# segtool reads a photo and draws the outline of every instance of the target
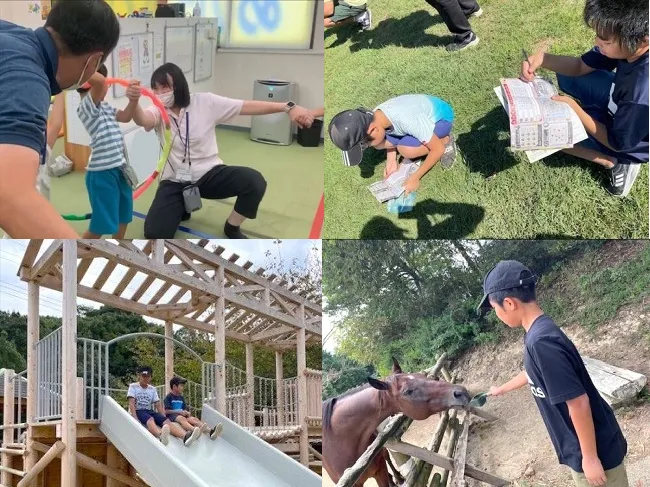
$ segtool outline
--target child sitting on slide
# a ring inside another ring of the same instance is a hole
[[[221,423],[210,429],[209,425],[192,416],[189,411],[188,406],[183,396],[184,389],[184,385],[187,381],[179,377],[175,377],[170,380],[170,388],[171,392],[165,397],[164,402],[165,413],[170,421],[177,423],[185,430],[189,432],[198,427],[201,433],[208,433],[209,437],[214,440],[221,434],[223,427]]]
[[[102,65],[96,73],[92,76],[87,84],[77,90],[83,98],[76,112],[91,138],[90,146],[92,151],[86,170],[86,184],[92,212],[89,229],[83,234],[83,238],[100,238],[104,235],[111,235],[118,240],[124,238],[128,224],[132,221],[133,207],[132,189],[123,171],[127,164],[122,133],[118,122],[127,123],[131,121],[141,93],[138,81],[132,81],[125,92],[130,102],[124,110],[117,110],[104,101],[108,88],[105,82],[107,74],[106,66]]]
[[[424,158],[418,170],[411,175],[404,185],[406,194],[416,191],[423,176],[440,160],[444,170],[452,166],[456,156],[456,149],[454,139],[451,133],[454,117],[453,109],[448,103],[436,97],[420,94],[411,94],[392,98],[381,104],[372,112],[362,108],[342,112],[334,116],[329,126],[329,134],[333,144],[343,151],[344,163],[348,166],[355,166],[361,162],[364,148],[386,149],[387,153],[387,161],[384,176],[386,178],[399,169],[398,153],[404,158],[402,163],[417,159]]]
[[[201,434],[200,428],[196,427],[191,431],[186,431],[178,424],[173,423],[165,417],[164,413],[157,390],[151,385],[152,375],[152,369],[146,365],[138,369],[138,375],[139,381],[130,385],[128,391],[127,396],[129,404],[129,411],[132,416],[149,430],[149,432],[159,439],[164,445],[168,445],[170,432],[175,437],[182,438],[185,446],[190,446]]]

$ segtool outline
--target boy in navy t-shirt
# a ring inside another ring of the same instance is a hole
[[[498,318],[510,327],[523,327],[526,332],[524,339],[524,371],[503,385],[491,388],[488,395],[498,396],[519,388],[529,385],[552,441],[560,463],[570,467],[576,486],[583,487],[594,485],[612,487],[628,487],[627,475],[623,461],[627,451],[627,444],[611,408],[600,395],[593,383],[574,344],[542,310],[537,304],[535,294],[535,277],[527,267],[516,261],[500,261],[485,277],[483,286],[484,294],[479,309],[484,311],[493,308]]]
[[[587,0],[584,11],[584,19],[587,25],[594,29],[596,36],[595,47],[580,58],[553,55],[539,51],[523,62],[521,75],[524,80],[531,81],[537,69],[541,67],[556,72],[560,89],[572,97],[558,96],[554,100],[566,102],[578,115],[590,137],[564,152],[597,163],[610,170],[610,182],[607,189],[612,195],[622,197],[627,196],[640,170],[640,164],[648,162],[649,105],[648,88],[649,65],[648,58],[648,0]]]
[[[190,432],[197,428],[203,433],[207,433],[212,440],[216,439],[222,432],[223,426],[219,423],[211,429],[208,424],[204,423],[197,418],[192,416],[189,411],[189,408],[183,396],[184,386],[187,381],[179,377],[175,377],[170,380],[170,388],[171,392],[165,397],[164,402],[165,413],[169,421],[177,423],[186,431]]]

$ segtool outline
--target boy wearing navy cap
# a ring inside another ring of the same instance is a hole
[[[184,387],[188,380],[178,377],[173,377],[170,381],[170,392],[164,399],[165,414],[170,421],[177,423],[185,430],[189,432],[197,428],[203,433],[208,433],[209,437],[214,440],[222,433],[223,427],[221,423],[210,429],[209,425],[192,416],[183,395]]]
[[[422,177],[440,160],[443,168],[448,169],[455,162],[456,150],[454,139],[451,133],[454,117],[453,108],[443,100],[429,95],[414,94],[395,97],[381,104],[372,112],[362,108],[341,112],[332,119],[328,129],[330,137],[335,146],[342,150],[345,166],[356,166],[362,161],[363,150],[369,147],[387,151],[387,161],[384,173],[384,179],[399,169],[398,153],[405,159],[401,162],[410,162],[415,159],[424,158],[417,171],[409,177],[404,186],[406,194],[417,190]]]
[[[166,446],[169,441],[169,434],[182,439],[185,446],[189,446],[200,436],[201,432],[199,428],[193,428],[193,431],[186,432],[180,425],[173,423],[165,416],[157,390],[151,385],[152,375],[152,368],[147,366],[143,366],[138,369],[138,375],[139,381],[130,385],[128,391],[127,396],[129,404],[129,412],[134,418],[147,428],[149,432],[159,439]]]
[[[521,78],[529,82],[534,78],[535,72],[540,67],[556,72],[559,88],[572,97],[557,96],[553,99],[569,104],[581,120],[589,137],[572,148],[563,150],[571,155],[597,163],[609,170],[610,182],[606,188],[612,195],[619,197],[627,196],[639,172],[641,163],[647,163],[649,156],[649,111],[648,0],[587,0],[583,14],[585,23],[596,32],[595,47],[580,58],[554,55],[539,51],[522,63]]]
[[[523,327],[526,333],[524,340],[524,371],[503,385],[490,387],[489,395],[498,396],[519,388],[529,385],[557,453],[560,463],[571,467],[574,483],[579,487],[593,486],[628,487],[627,475],[623,461],[627,451],[627,444],[611,408],[600,395],[593,383],[574,344],[543,311],[536,302],[535,289],[536,277],[520,261],[500,261],[485,277],[483,286],[484,294],[478,310],[486,312],[493,308],[498,318],[509,327]]]

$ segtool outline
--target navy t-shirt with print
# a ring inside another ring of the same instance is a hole
[[[621,464],[627,452],[627,444],[611,408],[600,395],[593,383],[575,346],[569,339],[548,316],[542,315],[535,320],[524,339],[524,365],[530,387],[561,464],[565,464],[577,472],[582,472],[582,455],[577,435],[570,417],[566,401],[576,398],[586,393],[589,399],[595,429],[598,456],[605,470],[614,468]]]
[[[187,410],[187,406],[183,396],[181,394],[180,396],[170,393],[164,398],[164,403],[165,409],[170,410]]]
[[[43,28],[32,30],[0,19],[0,143],[28,147],[42,154],[46,145],[45,132],[51,95],[59,94],[61,90],[56,80],[56,74],[58,67],[58,52],[49,32]]]
[[[638,162],[648,162],[649,143],[648,139],[649,129],[649,60],[647,52],[634,62],[630,63],[625,60],[612,59],[605,56],[596,47],[582,56],[582,61],[588,66],[594,69],[611,71],[616,70],[607,109],[606,125],[609,145],[617,152],[622,152]]]

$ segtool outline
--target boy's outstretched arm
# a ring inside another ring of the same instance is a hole
[[[528,379],[525,371],[521,371],[519,374],[509,381],[504,384],[500,386],[492,386],[489,391],[487,395],[496,396],[502,395],[525,386],[528,384]]]
[[[13,239],[30,238],[55,238],[76,239],[80,237],[71,226],[58,214],[54,208],[37,190],[35,185],[39,162],[39,153],[27,147],[9,144],[0,144],[0,228],[6,232]]]
[[[404,185],[406,195],[415,191],[419,188],[419,183],[422,177],[439,161],[443,154],[445,147],[441,140],[434,134],[425,146],[429,149],[429,152],[421,164],[417,171],[410,176]]]
[[[116,114],[116,121],[123,123],[128,123],[133,119],[141,94],[140,82],[136,80],[132,80],[126,90],[126,95],[129,100],[127,107],[123,110],[118,110]]]
[[[561,56],[549,54],[542,51],[539,51],[528,57],[528,60],[522,62],[521,73],[521,79],[525,81],[531,81],[534,79],[536,70],[541,67],[563,75],[575,77],[585,75],[590,73],[595,70],[588,66],[579,58],[568,56]]]
[[[605,485],[607,479],[601,462],[597,453],[595,429],[589,401],[587,394],[583,394],[566,402],[570,417],[578,437],[582,455],[582,463],[583,471],[590,485],[597,486]]]

